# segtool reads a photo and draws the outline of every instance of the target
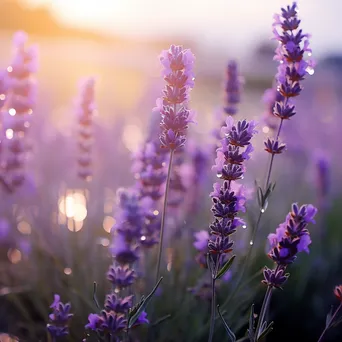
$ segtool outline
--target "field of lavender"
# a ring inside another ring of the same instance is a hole
[[[220,76],[210,72],[210,61],[197,56],[192,46],[171,45],[160,53],[150,48],[143,57],[129,49],[100,49],[96,44],[54,43],[41,39],[38,44],[24,32],[16,32],[11,41],[2,37],[0,86],[1,137],[0,152],[0,342],[21,341],[185,342],[246,341],[341,341],[342,297],[340,208],[342,176],[339,150],[342,141],[340,131],[341,83],[338,72],[314,60],[307,34],[298,16],[297,5],[293,3],[279,11],[270,22],[274,43],[274,76],[249,77],[242,74],[238,60],[227,61]]]

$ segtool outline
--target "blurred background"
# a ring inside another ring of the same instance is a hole
[[[203,1],[175,0],[168,2],[153,0],[0,0],[0,69],[6,70],[11,61],[13,34],[20,29],[27,32],[31,43],[39,46],[38,91],[28,138],[32,148],[28,161],[27,180],[15,194],[2,193],[0,214],[0,331],[11,332],[28,341],[44,340],[43,333],[53,293],[60,292],[64,301],[71,300],[74,308],[82,313],[72,328],[71,341],[78,341],[89,312],[94,309],[91,299],[93,280],[102,283],[110,260],[107,248],[110,243],[110,230],[114,223],[115,193],[118,188],[134,184],[134,174],[130,172],[133,154],[145,139],[155,101],[159,97],[164,83],[160,75],[159,53],[173,44],[190,48],[196,56],[196,83],[191,95],[191,105],[198,113],[196,126],[191,127],[192,140],[204,151],[212,141],[212,131],[218,123],[215,113],[223,106],[226,65],[231,58],[236,60],[245,82],[238,117],[260,120],[259,132],[245,182],[249,186],[263,177],[268,161],[261,142],[270,130],[261,120],[267,106],[262,101],[264,91],[272,86],[277,65],[273,60],[275,44],[272,39],[272,15],[288,4],[282,0],[244,1],[220,0]],[[274,296],[273,313],[277,328],[270,341],[289,340],[297,330],[298,341],[315,341],[324,326],[325,316],[334,302],[331,289],[342,280],[340,212],[342,183],[342,166],[340,160],[342,113],[342,36],[339,31],[342,2],[338,0],[300,0],[299,7],[303,30],[312,34],[311,44],[317,64],[314,74],[305,81],[304,90],[297,102],[297,115],[284,126],[283,139],[288,145],[288,151],[276,161],[274,179],[277,183],[276,191],[267,211],[261,241],[284,220],[292,202],[311,202],[321,209],[314,234],[320,242],[309,256],[301,256],[284,291]],[[93,180],[85,185],[77,176],[75,133],[77,122],[74,103],[79,91],[79,80],[86,76],[94,76],[96,80],[95,95],[97,108],[95,120]],[[165,337],[159,341],[206,341],[206,334],[183,337],[191,315],[185,314],[178,318],[179,330],[165,329]],[[208,194],[213,180],[209,176],[202,193],[206,215],[192,222],[193,230],[206,229],[210,218]],[[250,276],[266,263],[265,243],[260,242]],[[232,317],[233,325],[239,332],[244,331],[245,310],[239,320]],[[178,288],[185,290],[195,284],[194,277],[184,278]],[[257,306],[264,289],[256,278],[255,286]],[[255,218],[256,206],[253,200],[247,215],[252,223]],[[173,310],[173,296],[162,311]],[[337,330],[330,335],[332,340],[341,341]],[[248,233],[242,236],[242,247],[248,245]],[[322,176],[321,166],[324,161],[328,172]],[[243,302],[248,307],[253,299],[247,296]],[[99,297],[104,296],[106,286],[100,287]],[[208,173],[214,158],[213,154],[209,159]],[[204,318],[209,312],[202,307]],[[177,303],[182,303],[183,297],[179,295]],[[39,326],[33,329],[32,320]]]

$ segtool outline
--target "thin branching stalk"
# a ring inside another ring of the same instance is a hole
[[[323,341],[323,338],[326,332],[330,327],[332,323],[336,317],[337,313],[338,313],[342,306],[342,301],[332,316],[329,321],[319,338],[317,342],[319,342]]]
[[[270,301],[273,288],[272,286],[268,286],[266,291],[264,299],[260,313],[257,325],[255,332],[254,342],[257,342],[258,338],[260,335],[261,334],[261,330],[267,310],[269,306]]]
[[[168,195],[170,184],[172,165],[174,150],[171,150],[170,154],[168,170],[166,182],[166,186],[164,199],[162,216],[161,221],[160,235],[159,244],[157,264],[156,271],[155,283],[157,283],[159,279],[160,275],[159,276],[160,270],[161,258],[163,247],[163,239],[165,226],[165,222],[167,206]]]

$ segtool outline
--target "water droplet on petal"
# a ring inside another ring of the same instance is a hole
[[[249,243],[251,245],[251,247],[254,243],[251,239]]]

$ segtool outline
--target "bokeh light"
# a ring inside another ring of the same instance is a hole
[[[22,254],[19,249],[14,248],[10,248],[8,251],[7,255],[10,262],[14,264],[16,264],[20,262],[22,258]]]
[[[20,221],[18,224],[17,228],[19,232],[25,235],[30,235],[31,233],[31,226],[28,222],[24,221]]]

